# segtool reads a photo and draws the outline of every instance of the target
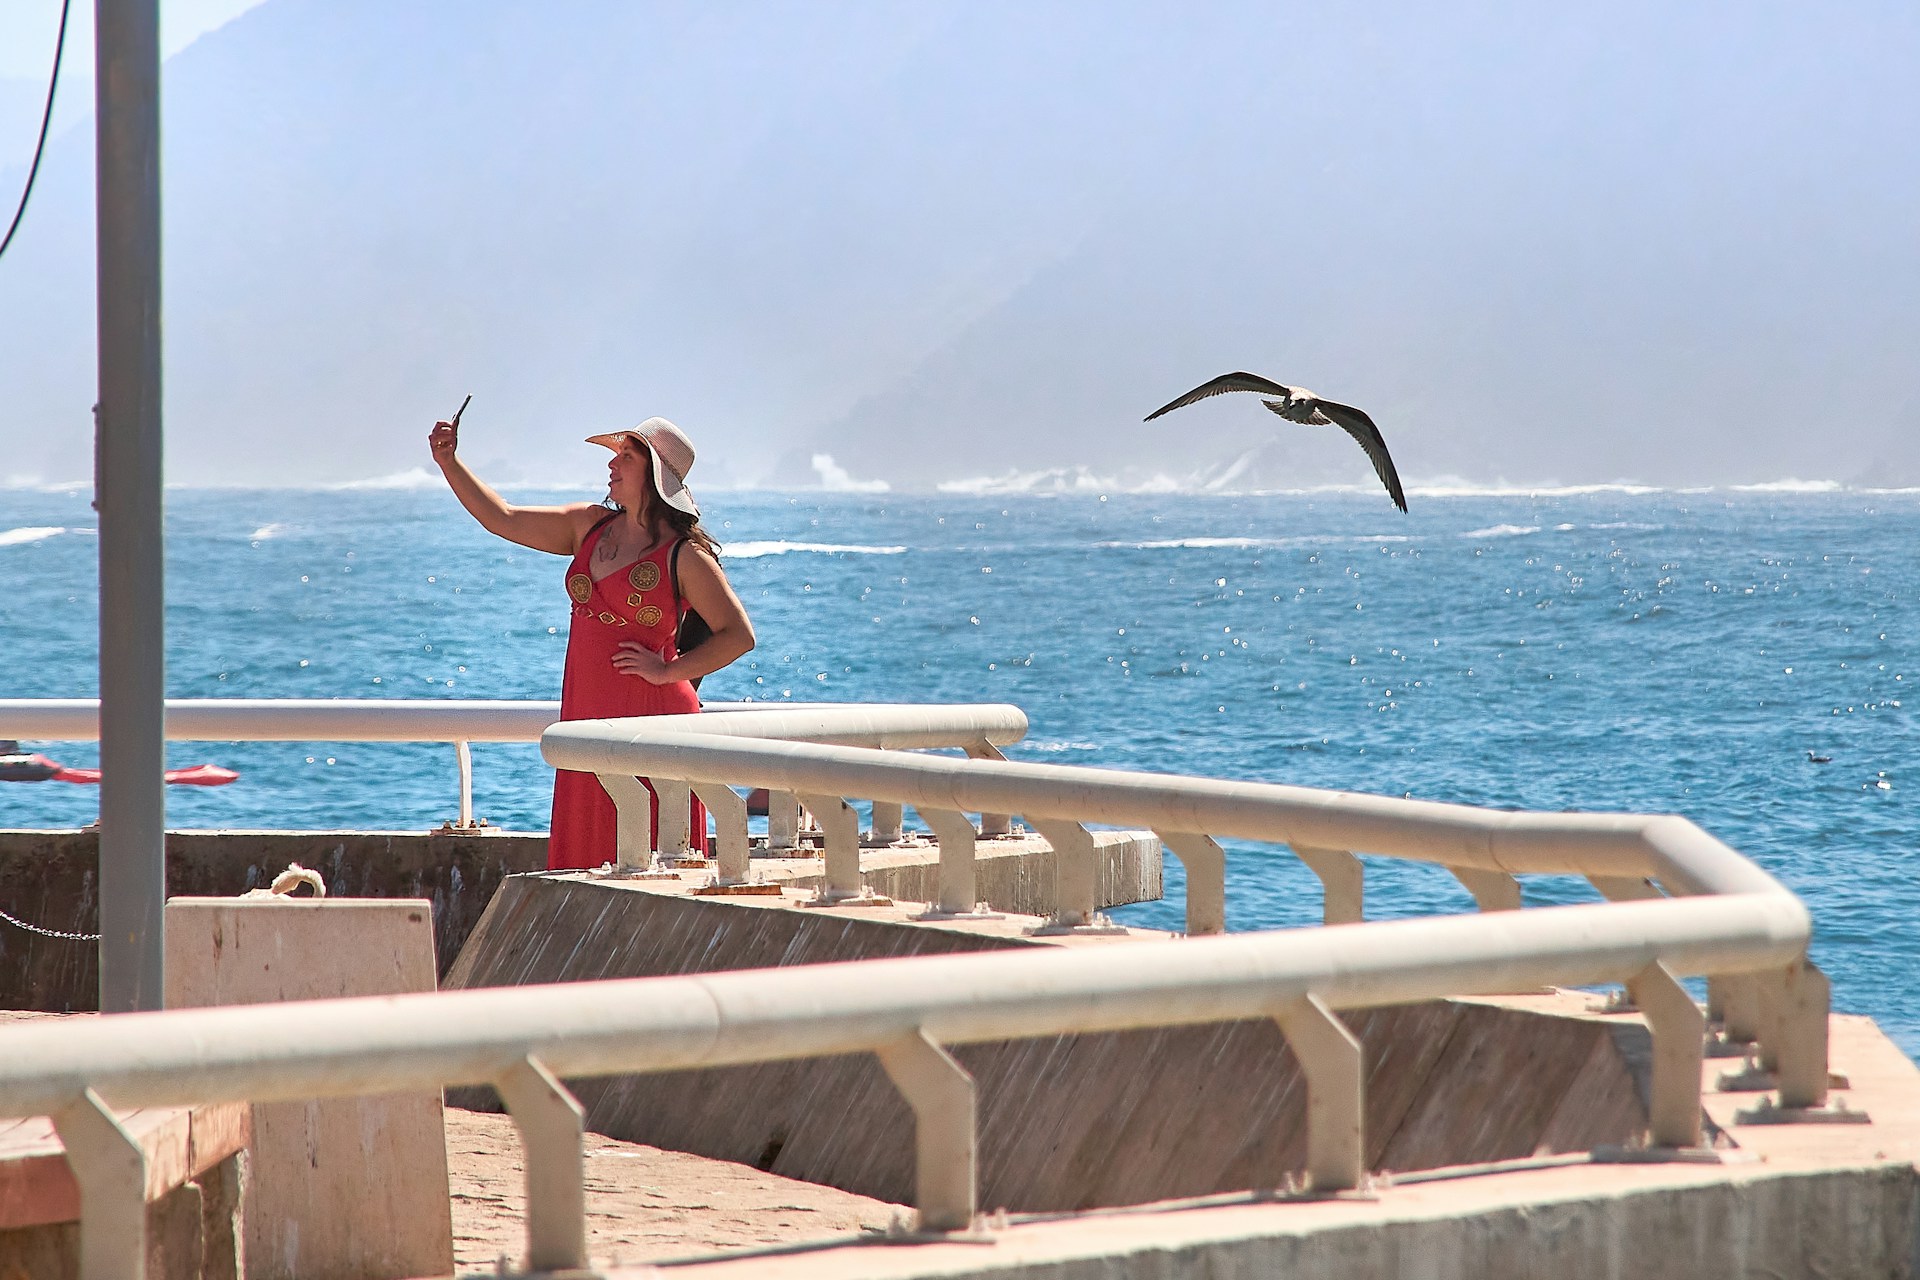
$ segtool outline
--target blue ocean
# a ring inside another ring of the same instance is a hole
[[[1414,491],[1405,517],[1375,491],[1223,495],[1016,491],[919,494],[703,493],[709,522],[761,638],[758,651],[704,685],[707,700],[1008,701],[1026,709],[1033,729],[1013,758],[1242,778],[1503,807],[1683,813],[1769,869],[1809,902],[1838,1009],[1874,1015],[1909,1054],[1920,1054],[1920,564],[1920,494],[1786,486],[1748,491],[1605,489],[1532,493]],[[170,491],[167,500],[167,686],[175,697],[557,698],[568,614],[561,561],[491,539],[440,488],[323,491]],[[170,764],[219,763],[243,775],[226,788],[169,788],[169,825],[187,828],[426,828],[456,813],[456,768],[449,746],[357,743],[172,743]],[[85,492],[0,491],[0,697],[89,697],[96,691],[96,521]],[[1229,846],[1229,923],[1240,930],[1316,923],[1319,886],[1282,847]],[[532,745],[475,745],[475,810],[496,826],[543,829],[551,779]],[[1369,867],[1370,916],[1467,910],[1472,900],[1444,871],[1375,860]],[[0,827],[74,827],[97,816],[96,787],[0,783]],[[1178,865],[1169,861],[1170,900],[1122,910],[1126,923],[1179,927]],[[1590,898],[1583,885],[1546,879],[1526,884],[1530,903]],[[65,764],[95,764],[93,743],[37,743]]]

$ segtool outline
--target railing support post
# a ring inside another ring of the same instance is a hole
[[[797,847],[800,824],[800,808],[797,798],[791,793],[770,790],[768,794],[768,852],[793,850]]]
[[[1494,912],[1522,909],[1521,889],[1517,878],[1507,873],[1467,867],[1448,867],[1449,871],[1469,890],[1481,912]]]
[[[735,790],[722,784],[700,783],[692,787],[713,817],[716,831],[718,881],[723,884],[746,883],[750,870],[750,851],[747,824],[748,819],[746,802]]]
[[[1653,1053],[1649,1132],[1653,1145],[1674,1148],[1697,1147],[1701,1140],[1701,1084],[1705,1023],[1703,1014],[1686,990],[1658,961],[1627,981],[1628,995],[1645,1016],[1652,1032]]]
[[[1638,877],[1613,877],[1597,875],[1590,875],[1586,877],[1591,885],[1609,901],[1618,902],[1660,899],[1666,896],[1652,880]]]
[[[977,904],[976,839],[975,829],[965,814],[956,811],[915,808],[920,817],[933,831],[939,846],[938,889],[937,910],[945,914],[971,914]]]
[[[657,797],[659,850],[663,858],[706,857],[705,832],[691,833],[689,809],[691,787],[687,782],[675,779],[649,779]],[[697,833],[700,848],[694,848],[693,841]]]
[[[616,865],[622,871],[645,870],[651,863],[652,847],[650,808],[652,801],[647,789],[634,776],[617,774],[598,774],[598,779],[616,805]]]
[[[978,833],[983,837],[1005,836],[1011,832],[1011,814],[982,813]],[[997,747],[983,739],[964,748],[968,758],[1003,761],[1007,758]]]
[[[52,1119],[81,1195],[79,1280],[144,1280],[147,1258],[146,1217],[147,1162],[144,1151],[92,1089],[88,1089]]]
[[[1052,848],[1055,873],[1055,898],[1049,928],[1071,928],[1090,925],[1094,922],[1098,899],[1098,877],[1096,853],[1092,837],[1081,824],[1070,820],[1033,818],[1029,814],[1029,822],[1048,842]]]
[[[1309,994],[1277,1011],[1274,1017],[1301,1064],[1308,1086],[1308,1171],[1310,1189],[1321,1192],[1359,1189],[1364,1179],[1364,1063],[1361,1042],[1318,997]]]
[[[470,743],[463,738],[454,741],[458,768],[459,784],[458,807],[458,827],[463,830],[473,828],[472,782],[473,778]]]
[[[584,1111],[576,1099],[536,1058],[528,1057],[493,1082],[520,1134],[526,1156],[528,1268],[537,1272],[585,1268],[587,1264],[583,1151]]]
[[[1776,1062],[1780,1107],[1785,1108],[1817,1108],[1826,1104],[1829,1089],[1828,1038],[1829,1030],[1830,982],[1812,962],[1802,960],[1779,976]]]
[[[1294,854],[1321,880],[1323,888],[1323,922],[1329,925],[1361,922],[1364,918],[1364,866],[1352,852],[1293,845]]]
[[[1181,832],[1156,832],[1164,847],[1180,859],[1186,874],[1186,933],[1191,936],[1222,933],[1226,931],[1225,908],[1225,852],[1218,843],[1205,834]]]
[[[870,843],[877,845],[885,845],[899,841],[903,836],[903,804],[876,800],[871,802]]]
[[[1716,984],[1721,988],[1723,1018],[1726,1037],[1731,1042],[1749,1045],[1760,1038],[1762,1016],[1758,988],[1758,980],[1754,975],[1743,973],[1724,976],[1710,981],[1710,988]]]
[[[914,1111],[916,1128],[916,1198],[920,1229],[930,1231],[964,1230],[971,1225],[977,1205],[975,1088],[970,1074],[943,1048],[920,1031],[875,1050],[880,1063]]]
[[[840,796],[802,795],[797,799],[820,823],[825,836],[824,871],[819,900],[828,901],[861,896],[864,886],[860,865],[858,815]]]

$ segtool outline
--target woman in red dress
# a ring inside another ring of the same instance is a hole
[[[437,422],[430,436],[431,451],[458,500],[487,531],[532,549],[571,557],[565,584],[573,607],[563,679],[561,719],[589,719],[698,712],[700,703],[690,682],[727,665],[754,648],[753,628],[722,570],[685,480],[695,454],[684,433],[664,418],[654,417],[629,430],[588,438],[612,450],[606,504],[580,503],[554,507],[509,505],[458,458],[458,427],[450,421]],[[561,770],[556,775],[548,858],[550,869],[593,868],[616,857],[616,810],[595,775]],[[699,612],[712,634],[684,655],[673,644],[682,612],[689,607]],[[694,800],[689,830],[699,846],[706,830],[706,811]],[[652,817],[654,844],[658,844],[657,799]]]

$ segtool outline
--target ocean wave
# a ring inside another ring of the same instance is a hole
[[[1137,541],[1105,541],[1095,544],[1099,549],[1151,550],[1174,549],[1283,549],[1307,546],[1402,543],[1414,541],[1412,537],[1405,535],[1358,535],[1315,534],[1267,538],[1239,537],[1198,537]]]
[[[792,553],[892,555],[906,552],[905,546],[883,546],[814,543],[783,541],[746,541],[735,543],[728,543],[723,546],[723,557],[728,560],[754,558]]]
[[[938,492],[970,495],[1077,492],[1100,492],[1119,491],[1111,479],[1096,476],[1084,467],[1054,468],[1025,472],[1010,469],[1002,476],[985,476],[938,482],[935,487]]]
[[[1107,541],[1096,544],[1101,549],[1155,550],[1162,549],[1246,549],[1270,547],[1280,545],[1277,540],[1243,537],[1195,537],[1191,538],[1139,541]]]
[[[890,485],[884,480],[857,480],[828,453],[816,453],[811,456],[811,466],[820,479],[821,487],[831,492],[850,493],[884,493],[889,491]]]
[[[1627,496],[1644,496],[1669,492],[1661,487],[1627,482],[1614,482],[1566,485],[1556,484],[1521,484],[1502,481],[1481,483],[1449,478],[1425,483],[1406,485],[1405,491],[1410,497],[1443,498],[1516,497],[1568,497],[1611,493]]]
[[[65,494],[86,492],[92,489],[92,480],[47,481],[42,477],[30,475],[12,475],[0,479],[0,491],[25,492],[52,494]]]
[[[257,542],[270,539],[286,531],[290,527],[282,523],[269,523],[258,528],[248,535],[249,541]]]
[[[430,473],[423,468],[417,466],[404,471],[360,480],[327,484],[318,487],[328,491],[401,491],[431,489],[444,486],[446,482],[443,476],[437,473]]]
[[[52,526],[29,526],[0,531],[0,546],[25,545],[42,541],[70,531],[66,527]]]
[[[1500,524],[1486,528],[1467,532],[1459,535],[1463,538],[1474,539],[1526,536],[1540,532],[1540,526],[1524,526],[1509,524]]]
[[[1752,493],[1830,493],[1842,491],[1845,487],[1837,481],[1786,479],[1778,481],[1728,486],[1731,492]]]

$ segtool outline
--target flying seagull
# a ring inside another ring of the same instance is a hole
[[[1324,399],[1303,388],[1286,386],[1243,371],[1222,375],[1182,395],[1146,417],[1147,422],[1173,410],[1213,396],[1241,390],[1281,398],[1262,401],[1269,410],[1291,422],[1312,425],[1338,425],[1360,444],[1397,507],[1404,512],[1408,509],[1395,467],[1381,434],[1369,416],[1360,409]]]

